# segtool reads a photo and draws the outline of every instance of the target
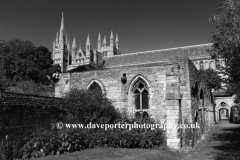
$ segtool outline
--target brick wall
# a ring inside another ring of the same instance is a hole
[[[57,109],[55,108],[56,102],[62,100],[58,98],[53,98],[40,96],[36,96],[23,94],[8,93],[4,92],[0,92],[0,142],[6,139],[6,135],[7,135],[9,140],[14,141],[22,136],[34,127],[45,124],[50,124],[50,119],[52,115],[57,112]]]

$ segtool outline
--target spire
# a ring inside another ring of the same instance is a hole
[[[106,41],[106,36],[104,36],[103,42],[104,43],[102,44],[106,46],[107,42]]]
[[[116,36],[115,42],[118,43],[119,42],[118,35],[117,33]]]
[[[110,46],[114,46],[114,41],[113,32],[111,30],[110,41]]]
[[[57,30],[56,39],[56,43],[58,43],[58,39],[59,39],[58,35],[58,31]]]
[[[59,41],[63,41],[64,39],[64,31],[65,33],[64,24],[64,13],[62,13],[62,17],[61,24],[59,37]]]
[[[79,53],[82,49],[81,48],[81,43],[79,46],[79,51],[78,51]]]
[[[70,45],[70,41],[68,40],[67,48],[70,53],[70,48],[71,50]]]
[[[114,39],[113,34],[113,32],[111,30],[110,40],[113,40]]]
[[[68,37],[66,32],[66,38],[65,42],[66,40],[66,44],[68,44]]]
[[[77,48],[75,37],[74,37],[73,41],[72,48],[73,49]]]
[[[91,46],[89,34],[88,35],[86,43],[86,46]]]
[[[114,46],[114,39],[112,31],[111,30],[110,41],[110,46]]]
[[[115,45],[117,49],[118,51],[119,49],[119,43],[118,34],[116,34]]]
[[[98,50],[100,50],[102,45],[101,42],[101,35],[99,31],[98,42]]]
[[[62,16],[61,25],[60,31],[63,30],[64,30],[64,12],[62,12]]]
[[[98,42],[100,41],[101,43],[101,35],[99,31]]]

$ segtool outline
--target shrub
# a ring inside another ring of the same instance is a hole
[[[126,148],[155,148],[165,146],[165,135],[162,129],[157,129],[153,130],[149,129],[135,129],[129,130],[125,128],[123,129],[108,129],[110,130],[99,129],[95,130],[91,129],[80,129],[76,130],[72,129],[67,129],[57,130],[54,128],[47,130],[37,131],[33,133],[32,138],[28,143],[26,143],[22,149],[24,158],[43,157],[41,156],[60,154],[83,150],[88,148],[103,147]]]
[[[60,112],[52,116],[56,118],[52,120],[52,126],[41,126],[30,133],[14,149],[7,150],[7,152],[2,155],[11,155],[11,157],[26,159],[41,157],[48,155],[53,155],[66,153],[83,150],[88,148],[101,147],[128,148],[155,148],[165,146],[165,132],[161,129],[157,129],[153,130],[149,129],[143,129],[139,128],[130,130],[127,128],[109,129],[107,130],[98,128],[92,129],[67,129],[65,128],[58,130],[55,125],[58,120],[62,120],[65,123],[79,123],[87,125],[90,121],[93,124],[111,124],[118,123],[122,124],[127,123],[133,124],[134,122],[139,123],[155,123],[152,119],[148,118],[140,119],[130,119],[126,114],[122,113],[115,109],[110,100],[109,100],[102,94],[98,92],[81,90],[73,90],[64,97],[63,101],[59,102],[58,109]]]
[[[81,123],[86,124],[90,122],[95,123],[113,123],[122,117],[119,111],[115,109],[110,100],[105,97],[106,96],[99,92],[90,91],[86,90],[82,90],[72,89],[64,98],[64,100],[61,106],[61,110],[62,108],[68,115],[65,120],[69,122],[76,123]]]

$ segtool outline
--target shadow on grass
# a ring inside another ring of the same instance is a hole
[[[221,129],[225,132],[222,133],[214,134],[212,138],[212,140],[216,141],[220,141],[222,142],[220,146],[215,146],[212,148],[214,148],[220,151],[220,152],[215,155],[214,158],[216,160],[225,160],[223,159],[229,160],[233,159],[235,160],[240,159],[240,126],[238,125],[236,126],[231,127],[233,128]]]
[[[93,149],[88,149],[81,151],[74,152],[70,154],[66,154],[58,155],[43,157],[40,160],[83,160],[81,159],[88,160],[176,160],[181,159],[181,156],[179,152],[161,149],[132,149],[112,148],[95,148]],[[33,160],[38,160],[40,159],[30,159]]]

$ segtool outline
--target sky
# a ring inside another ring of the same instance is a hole
[[[91,44],[93,49],[97,49],[97,42],[99,31],[102,37],[106,36],[108,45],[109,45],[110,34],[112,29],[114,36],[118,33],[119,41],[119,48],[122,54],[145,51],[179,47],[209,43],[209,37],[215,30],[216,22],[209,22],[206,18],[212,13],[217,13],[217,8],[221,0],[0,0],[0,39],[7,40],[18,38],[22,40],[27,40],[32,42],[37,46],[41,45],[46,47],[52,52],[53,41],[56,36],[56,32],[60,29],[62,14],[64,11],[65,30],[71,43],[75,36],[77,44],[85,48],[87,36],[89,33]]]

